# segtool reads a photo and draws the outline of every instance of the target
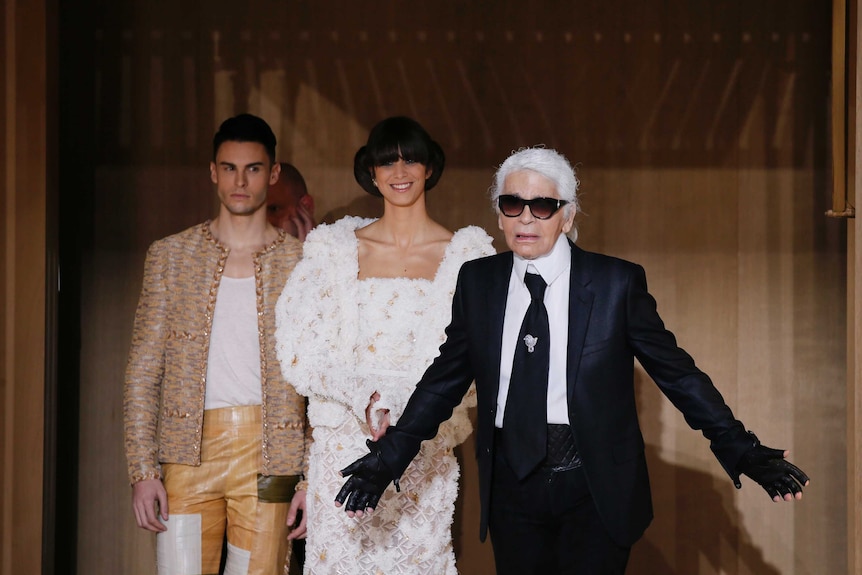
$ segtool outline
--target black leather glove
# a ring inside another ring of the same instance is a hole
[[[393,475],[380,456],[379,445],[369,439],[365,442],[372,452],[357,460],[342,470],[341,475],[348,478],[334,500],[339,506],[345,504],[345,512],[362,512],[375,509],[379,500],[389,483],[394,481],[396,490],[400,492],[399,481]]]
[[[762,486],[773,500],[789,495],[793,497],[802,493],[802,487],[808,484],[809,478],[803,471],[785,459],[783,450],[773,449],[762,445],[754,433],[748,432],[753,441],[753,445],[742,457],[737,467],[738,472],[746,475]],[[740,489],[741,485],[737,480],[736,487]]]

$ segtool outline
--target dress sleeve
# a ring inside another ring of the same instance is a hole
[[[346,247],[345,228],[337,224],[316,227],[306,239],[302,258],[293,271],[276,305],[276,348],[284,377],[301,394],[310,399],[309,417],[313,426],[316,418],[327,417],[328,407],[333,401],[341,406],[332,409],[350,409],[361,421],[365,421],[364,410],[368,403],[368,396],[361,397],[361,386],[353,368],[355,364],[354,349],[357,312],[355,308],[355,272],[350,271],[358,266]]]

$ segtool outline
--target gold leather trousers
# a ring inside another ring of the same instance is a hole
[[[288,572],[290,557],[286,518],[290,502],[260,502],[258,495],[258,474],[262,460],[261,437],[261,409],[259,405],[205,410],[201,451],[201,465],[164,464],[162,469],[164,485],[168,495],[169,520],[165,523],[168,530],[157,535],[157,559],[159,575],[185,575],[218,574],[226,530],[228,549],[224,575],[281,575]]]

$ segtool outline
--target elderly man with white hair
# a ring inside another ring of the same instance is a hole
[[[632,545],[641,537],[653,516],[643,437],[638,423],[634,385],[635,357],[694,430],[700,430],[709,441],[711,449],[738,488],[743,473],[762,486],[774,501],[800,499],[809,477],[785,459],[786,452],[766,447],[737,420],[708,376],[699,369],[663,324],[647,286],[643,268],[631,262],[583,250],[575,245],[578,178],[567,159],[552,149],[528,148],[514,153],[499,167],[490,193],[509,251],[463,264],[453,299],[452,319],[439,355],[422,377],[401,418],[377,442],[369,441],[370,453],[341,471],[348,479],[335,501],[353,516],[371,514],[389,483],[397,481],[418,451],[422,441],[433,437],[475,379],[478,411],[477,450],[481,504],[480,539],[490,529],[498,574],[623,574]]]

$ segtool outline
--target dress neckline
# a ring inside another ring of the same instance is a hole
[[[359,272],[358,251],[359,238],[355,234],[356,228],[354,228],[351,235],[353,239],[352,246],[353,258],[356,263],[356,280],[359,282],[369,282],[387,280],[411,282],[423,282],[427,284],[434,284],[441,275],[441,271],[451,256],[454,242],[459,231],[454,232],[447,245],[444,254],[435,271],[433,278],[429,279],[420,277],[418,278],[412,278],[404,276],[387,277],[379,276],[371,276],[363,278],[358,277]]]

